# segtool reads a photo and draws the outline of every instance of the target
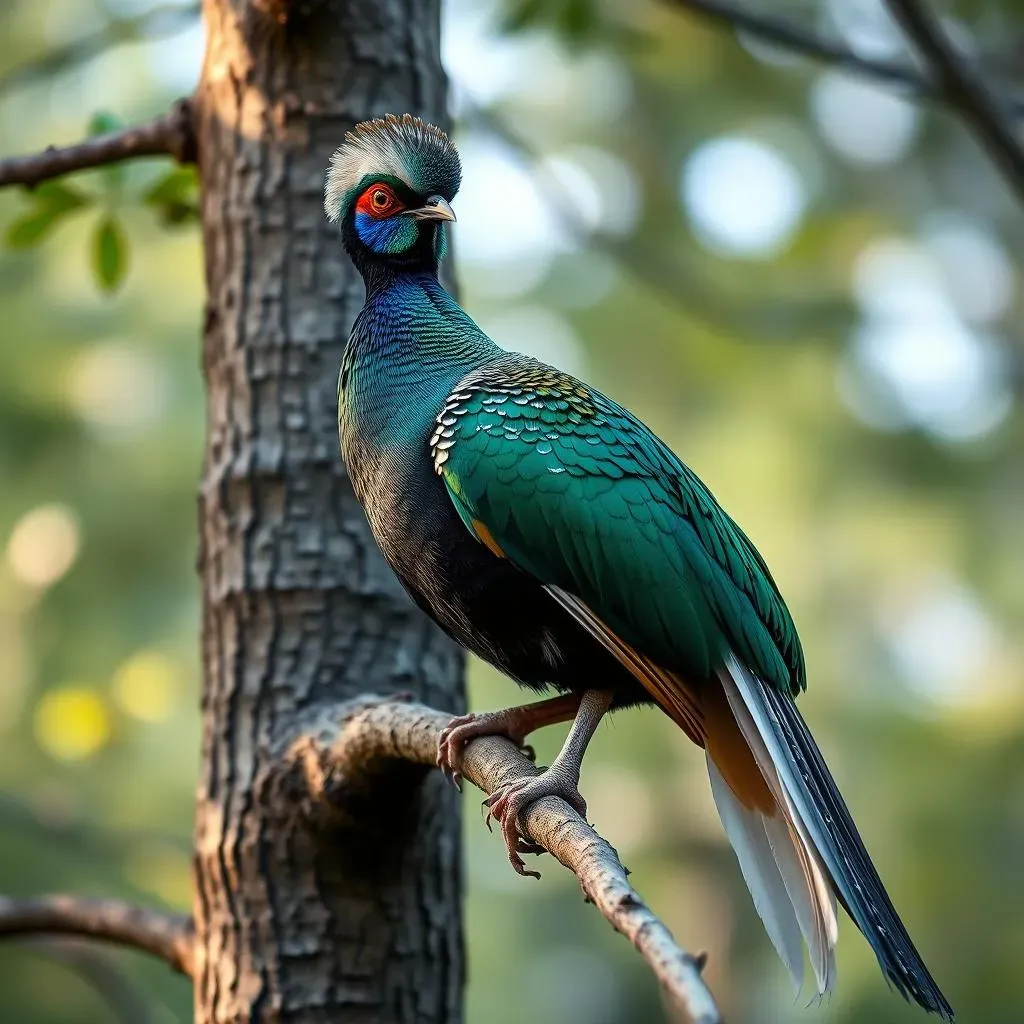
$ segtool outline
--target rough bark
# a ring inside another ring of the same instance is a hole
[[[409,603],[378,554],[340,466],[336,436],[336,376],[345,339],[363,289],[322,212],[321,189],[329,156],[353,122],[388,111],[409,111],[445,123],[445,83],[439,61],[438,0],[205,1],[208,48],[196,100],[208,304],[202,362],[208,388],[208,439],[199,507],[203,596],[203,748],[196,817],[195,1002],[197,1024],[243,1021],[400,1024],[461,1021],[462,949],[457,798],[438,773],[413,765],[395,768],[379,792],[345,823],[326,829],[299,814],[275,783],[275,766],[311,716],[359,693],[405,691],[438,709],[462,710],[462,656]]]

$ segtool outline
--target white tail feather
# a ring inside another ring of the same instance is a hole
[[[742,874],[771,942],[790,972],[798,992],[802,986],[804,967],[801,933],[781,870],[766,831],[764,815],[744,807],[733,793],[709,756],[707,763],[714,799],[731,845],[739,862]]]
[[[834,952],[837,936],[835,898],[818,865],[817,858],[788,820],[765,817],[764,828],[791,901],[800,930],[806,941],[819,994],[830,992],[834,986],[836,973]]]
[[[719,812],[758,910],[775,947],[799,984],[802,974],[793,970],[790,950],[776,938],[780,933],[789,936],[797,929],[806,942],[819,994],[830,993],[835,981],[835,949],[838,933],[835,893],[821,860],[818,846],[806,827],[806,810],[801,807],[802,792],[789,777],[788,762],[776,748],[777,742],[762,709],[751,693],[745,671],[732,657],[721,677],[732,713],[780,810],[775,818],[742,806],[709,760],[712,786]],[[788,899],[783,905],[778,898],[780,880]],[[772,908],[772,923],[761,908],[769,902]]]

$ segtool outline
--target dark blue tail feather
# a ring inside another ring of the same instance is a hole
[[[887,978],[902,996],[948,1022],[954,1019],[953,1010],[929,972],[898,915],[866,850],[848,809],[811,734],[792,699],[767,685],[760,683],[761,692],[778,736],[784,743],[810,798],[807,802],[819,817],[812,831],[831,848],[821,851],[841,903],[870,944]]]

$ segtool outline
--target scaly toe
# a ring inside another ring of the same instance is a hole
[[[498,823],[505,842],[510,862],[517,873],[539,877],[538,872],[528,871],[519,854],[539,849],[519,834],[518,823],[521,814],[535,801],[549,795],[557,796],[567,801],[581,816],[586,816],[586,804],[575,785],[563,776],[546,772],[538,776],[519,779],[497,790],[482,802],[486,813],[485,822],[490,830],[492,817]]]
[[[519,846],[521,839],[517,828],[516,815],[511,814],[502,821],[502,831],[506,844],[509,860],[514,869],[521,875],[538,878],[542,877],[538,871],[527,869],[523,860],[519,853]]]
[[[524,736],[517,734],[513,735],[506,728],[506,716],[502,713],[469,714],[452,717],[438,738],[437,764],[443,774],[461,790],[463,756],[465,748],[473,739],[490,735],[503,735],[532,756],[532,748],[524,747]]]
[[[503,822],[508,812],[509,801],[518,793],[527,787],[532,778],[517,780],[501,788],[485,799],[484,804],[487,808],[487,818],[493,818],[499,822]]]
[[[437,764],[446,778],[450,781],[461,791],[463,750],[466,743],[479,734],[471,728],[476,719],[472,714],[453,717],[442,731],[438,741]]]

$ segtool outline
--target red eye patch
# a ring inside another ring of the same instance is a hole
[[[356,204],[356,211],[370,215],[376,219],[382,219],[402,210],[404,206],[395,194],[391,187],[384,183],[380,182],[370,186],[359,197]]]

